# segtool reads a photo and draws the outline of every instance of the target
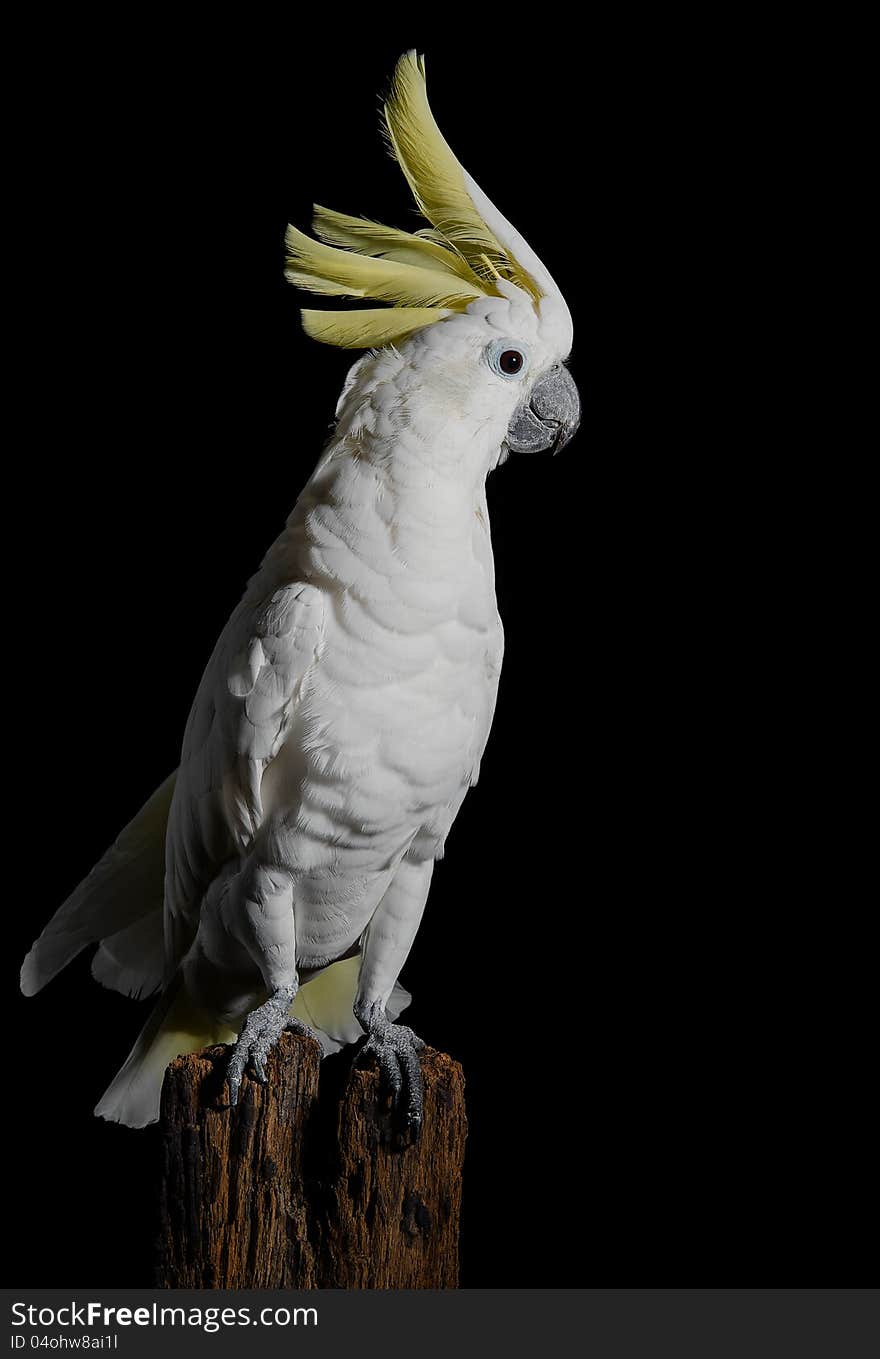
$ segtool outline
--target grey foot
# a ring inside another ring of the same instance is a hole
[[[419,1054],[426,1044],[408,1027],[388,1020],[381,1002],[375,1002],[367,1015],[368,1039],[358,1056],[358,1061],[367,1054],[375,1054],[382,1077],[391,1089],[394,1107],[402,1116],[406,1128],[414,1138],[418,1136],[423,1116],[423,1086]]]
[[[266,1084],[265,1060],[284,1030],[292,1030],[318,1040],[313,1031],[300,1021],[289,1016],[290,1005],[296,992],[296,987],[283,987],[273,993],[267,1001],[248,1015],[240,1035],[231,1052],[227,1069],[231,1107],[236,1105],[245,1068],[250,1064],[257,1080]]]

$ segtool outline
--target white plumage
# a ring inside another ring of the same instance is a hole
[[[56,915],[24,962],[21,988],[32,995],[87,943],[101,940],[92,971],[103,984],[136,996],[165,988],[149,1025],[96,1111],[136,1127],[157,1117],[162,1073],[173,1056],[209,1041],[231,1041],[247,1016],[277,995],[333,1049],[368,1030],[381,1042],[381,1015],[394,1019],[408,999],[396,982],[421,918],[433,868],[467,790],[476,779],[493,716],[503,649],[485,495],[485,476],[499,462],[512,421],[542,377],[557,371],[571,344],[571,322],[563,300],[542,264],[459,168],[461,189],[490,234],[491,267],[477,273],[465,228],[444,237],[437,215],[428,241],[323,211],[324,234],[375,253],[357,274],[373,279],[384,247],[398,256],[388,267],[421,275],[429,270],[406,262],[412,249],[446,283],[425,306],[438,309],[411,334],[405,317],[394,345],[366,354],[353,366],[338,406],[336,430],[284,528],[232,615],[208,663],[186,727],[180,766]],[[499,344],[515,347],[527,366],[513,381],[486,362]],[[408,278],[398,294],[407,315],[420,303],[418,282]],[[333,259],[324,291],[344,291],[345,262]],[[300,267],[298,282],[308,287],[321,260],[322,245]],[[423,82],[423,70],[409,55],[399,80]],[[380,309],[366,326],[385,334],[389,312]],[[308,238],[295,235],[299,260],[311,255]],[[369,295],[395,297],[393,280]],[[334,342],[352,341],[343,325]],[[424,185],[425,170],[407,176]]]

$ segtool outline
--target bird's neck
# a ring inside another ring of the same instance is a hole
[[[426,400],[423,385],[410,399],[408,370],[396,366],[394,353],[369,360],[370,383],[350,381],[339,403],[337,428],[265,565],[285,574],[296,573],[345,587],[367,578],[405,576],[427,583],[443,579],[453,586],[460,575],[463,588],[472,588],[474,580],[485,581],[494,598],[494,576],[485,491],[486,474],[497,463],[503,432],[484,422],[479,426],[453,403]]]
[[[504,413],[475,412],[470,387],[431,362],[429,347],[406,355],[389,350],[364,359],[353,369],[337,409],[337,424],[329,453],[331,457],[347,452],[378,469],[390,490],[403,501],[440,494],[451,502],[458,499],[471,505],[482,496],[487,473],[497,464],[506,428]]]
[[[485,472],[480,476],[457,474],[448,446],[436,462],[430,459],[430,450],[411,444],[388,451],[387,440],[363,431],[355,441],[347,433],[333,440],[299,499],[286,528],[263,564],[273,576],[304,578],[334,588],[375,589],[377,580],[409,579],[418,592],[424,587],[431,599],[418,597],[419,609],[433,611],[435,587],[443,586],[435,606],[443,614],[453,597],[475,591],[494,602],[494,571],[485,494]]]

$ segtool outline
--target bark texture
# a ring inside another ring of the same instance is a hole
[[[228,1049],[217,1047],[176,1059],[167,1070],[162,1097],[162,1158],[157,1283],[168,1288],[448,1288],[457,1286],[459,1217],[466,1126],[463,1071],[450,1057],[426,1047],[421,1054],[426,1113],[419,1141],[400,1138],[375,1065],[352,1069],[350,1051],[320,1064],[317,1046],[310,1039],[284,1034],[269,1060],[266,1087],[245,1077],[237,1108],[229,1109],[223,1076]]]

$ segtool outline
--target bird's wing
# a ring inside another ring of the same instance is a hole
[[[166,851],[165,908],[166,965],[169,976],[194,938],[203,895],[223,864],[247,850],[263,820],[261,784],[264,771],[284,744],[309,673],[320,652],[324,630],[325,600],[319,588],[295,582],[267,593],[256,605],[250,592],[230,619],[205,672],[188,721],[170,818]]]

